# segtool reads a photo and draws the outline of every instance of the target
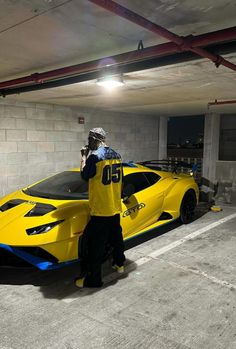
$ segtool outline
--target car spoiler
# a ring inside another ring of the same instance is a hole
[[[141,165],[145,166],[151,169],[165,171],[169,171],[175,173],[186,172],[192,175],[197,171],[197,164],[188,163],[183,161],[174,160],[170,160],[166,159],[168,160],[151,160],[140,162],[137,163]]]

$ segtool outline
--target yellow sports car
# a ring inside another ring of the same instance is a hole
[[[58,268],[79,260],[79,240],[89,219],[89,213],[87,183],[82,180],[78,169],[73,169],[55,175],[6,196],[0,200],[0,253],[4,249],[43,270]],[[174,164],[171,171],[160,170],[160,163],[153,161],[140,164],[129,163],[123,165],[124,176],[123,181],[123,191],[121,223],[125,240],[144,233],[179,218],[184,224],[190,222],[193,217],[199,194],[198,187],[192,175],[178,172],[179,163]],[[163,162],[164,165],[170,165]]]

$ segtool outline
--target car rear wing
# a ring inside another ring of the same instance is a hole
[[[187,173],[194,176],[197,171],[197,164],[193,164],[182,161],[174,160],[147,160],[149,161],[138,162],[139,165],[145,166],[151,169],[176,173],[176,174],[181,173]]]

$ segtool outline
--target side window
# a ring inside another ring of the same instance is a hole
[[[134,193],[141,191],[150,186],[150,185],[147,179],[143,173],[134,173],[128,175],[123,178],[123,184],[124,188],[128,185],[132,185],[134,188]]]
[[[153,172],[145,172],[145,176],[150,184],[151,185],[152,185],[159,181],[161,177],[157,174]]]

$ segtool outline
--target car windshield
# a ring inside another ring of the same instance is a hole
[[[80,173],[76,171],[65,171],[55,175],[51,177],[46,179],[39,183],[34,185],[22,191],[28,195],[45,198],[67,200],[71,200],[88,199],[88,183],[82,179]]]

